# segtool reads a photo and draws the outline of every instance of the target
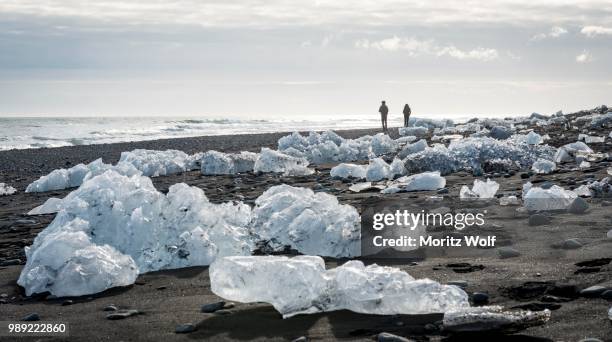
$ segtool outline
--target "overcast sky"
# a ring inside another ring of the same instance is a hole
[[[171,1],[1,0],[0,5],[0,116],[39,115],[72,116],[110,115],[159,115],[260,118],[275,117],[298,119],[314,116],[376,114],[380,99],[390,103],[391,114],[400,112],[404,103],[410,103],[416,115],[524,115],[535,111],[549,114],[560,109],[567,112],[612,103],[612,1],[546,1],[528,0],[496,1],[445,1],[343,0],[295,1],[267,0],[175,0]]]

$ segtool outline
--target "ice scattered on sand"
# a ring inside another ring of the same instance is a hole
[[[487,306],[483,307],[474,307],[462,308],[445,312],[443,320],[443,330],[451,332],[462,332],[466,333],[471,332],[507,332],[511,333],[522,330],[534,326],[542,325],[549,321],[551,316],[550,310],[546,309],[542,311],[514,310],[513,311],[505,310],[500,306]]]
[[[211,290],[217,295],[228,300],[243,302],[268,302],[286,318],[299,314],[307,314],[347,309],[358,313],[387,315],[398,314],[417,314],[440,313],[469,307],[468,295],[457,286],[443,285],[428,279],[415,279],[407,273],[395,268],[372,265],[366,266],[360,261],[354,260],[332,269],[326,270],[324,260],[314,256],[300,256],[292,258],[273,256],[252,256],[248,257],[228,257],[217,260],[210,268]]]
[[[581,169],[586,169],[591,167],[591,163],[585,160],[584,160],[580,162],[579,167]]]
[[[345,162],[361,160],[367,160],[371,153],[371,148],[372,136],[364,136],[357,139],[344,139],[332,131],[327,131],[320,134],[315,132],[310,132],[307,138],[296,132],[287,136],[281,137],[278,141],[278,148],[280,152],[296,157],[306,158],[309,162],[319,164],[337,162]]]
[[[404,136],[395,140],[398,144],[403,145],[411,143],[417,140],[418,138],[415,136]]]
[[[315,171],[308,168],[309,162],[304,158],[295,157],[284,153],[266,148],[262,148],[260,153],[254,165],[254,172],[269,172],[282,173],[289,176],[302,175],[307,175],[311,174]]]
[[[243,151],[239,153],[225,153],[212,150],[203,154],[201,160],[201,173],[205,175],[235,174],[253,171],[255,163],[258,157],[258,153]]]
[[[366,180],[371,182],[374,181],[379,181],[385,179],[392,179],[391,169],[389,165],[381,158],[376,158],[371,160],[370,160],[369,164],[366,170]]]
[[[445,187],[446,183],[446,179],[439,174],[441,173],[436,171],[434,172],[426,172],[409,176],[401,177],[395,180],[385,189],[380,192],[385,193],[392,193],[414,191],[426,191],[437,190]]]
[[[477,174],[481,173],[484,164],[488,161],[495,159],[504,159],[518,163],[522,168],[530,167],[536,159],[551,159],[556,149],[547,145],[530,145],[512,138],[505,140],[499,140],[488,137],[482,138],[467,138],[450,142],[449,146],[435,145],[417,153],[408,156],[405,160],[406,169],[411,173],[438,170],[444,175],[461,170],[471,171]]]
[[[575,192],[577,196],[590,197],[592,196],[592,192],[591,191],[587,185],[581,185],[581,186],[573,190],[574,194]]]
[[[360,255],[360,217],[356,209],[349,205],[341,205],[335,196],[322,192],[315,193],[311,189],[294,187],[287,185],[279,185],[269,189],[256,199],[252,222],[253,234],[257,234],[260,240],[267,242],[268,247],[278,251],[288,246],[305,254],[309,254],[336,257],[351,257]]]
[[[240,203],[211,204],[201,189],[183,184],[176,184],[170,187],[167,196],[156,190],[149,178],[141,176],[127,177],[112,171],[108,171],[87,181],[61,201],[61,209],[52,222],[35,239],[32,246],[26,248],[27,262],[17,283],[25,288],[28,295],[48,291],[57,296],[75,296],[99,292],[108,288],[133,283],[136,274],[157,270],[209,264],[218,256],[250,254],[254,247],[252,239],[246,227],[251,219],[251,210],[247,205]]]
[[[596,181],[592,182],[587,185],[593,196],[594,197],[601,197],[603,198],[612,197],[612,179],[609,177],[603,177],[600,181]]]
[[[516,134],[512,136],[512,137],[515,141],[525,143],[529,145],[538,145],[544,142],[544,137],[533,131],[531,131],[525,135],[520,134]]]
[[[473,198],[488,199],[493,198],[497,192],[500,186],[498,183],[487,178],[486,183],[478,179],[475,179],[471,190],[465,184],[460,190],[460,199],[475,199]]]
[[[532,165],[532,170],[537,173],[540,174],[548,174],[556,170],[556,165],[554,162],[544,159],[540,159],[536,160]]]
[[[587,154],[593,153],[593,150],[587,145],[580,141],[578,141],[573,143],[567,144],[559,148],[556,153],[553,160],[557,163],[574,162],[576,156],[579,152],[583,152]]]
[[[11,195],[17,192],[17,190],[13,187],[9,185],[4,183],[0,183],[0,196],[9,195]]]
[[[424,150],[428,147],[427,141],[424,139],[422,139],[406,146],[398,153],[397,157],[403,159],[412,154],[420,152]]]
[[[604,125],[608,123],[612,122],[612,111],[608,113],[603,115],[599,115],[592,118],[591,124],[591,128],[599,128]]]
[[[540,187],[533,187],[529,182],[530,186],[526,190],[523,186],[523,198],[524,206],[527,210],[532,211],[564,210],[565,210],[577,196],[575,192],[568,190],[566,190],[561,187],[554,185],[547,189],[544,189]]]
[[[424,127],[419,126],[415,127],[400,127],[399,130],[399,135],[402,136],[422,136],[427,135],[429,131],[427,127]]]
[[[65,189],[80,186],[86,180],[101,174],[109,170],[112,170],[120,174],[128,176],[138,175],[142,173],[131,164],[121,161],[115,165],[103,163],[102,159],[100,158],[86,165],[82,164],[77,165],[68,169],[57,169],[33,182],[26,187],[26,192],[42,192]]]
[[[350,186],[349,190],[353,192],[361,192],[361,191],[374,189],[375,190],[380,190],[385,189],[385,185],[374,185],[373,186],[371,182],[360,182],[362,183],[357,183]]]
[[[512,195],[505,197],[501,197],[499,200],[499,202],[501,206],[516,205],[520,205],[521,203],[519,199],[515,196],[513,195]]]
[[[181,151],[175,150],[167,150],[163,151],[140,149],[136,149],[128,152],[122,152],[120,158],[119,162],[123,162],[131,164],[145,176],[154,177],[179,173],[199,168],[198,163],[202,155],[197,155],[191,156]]]
[[[345,163],[341,163],[331,169],[330,173],[331,177],[345,179],[352,178],[363,179],[366,177],[366,173],[367,165],[360,165]]]

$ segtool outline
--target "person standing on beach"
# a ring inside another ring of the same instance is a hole
[[[379,111],[381,115],[381,119],[383,130],[383,132],[387,132],[388,131],[387,126],[387,122],[388,108],[386,105],[385,101],[382,101],[382,103],[379,109]]]
[[[409,123],[409,118],[411,113],[411,109],[409,105],[407,104],[406,103],[403,110],[404,120],[404,127],[408,127]]]

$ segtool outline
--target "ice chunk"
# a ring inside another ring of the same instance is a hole
[[[610,177],[605,177],[599,181],[595,181],[588,184],[588,187],[593,197],[612,197],[612,183]]]
[[[305,254],[309,254],[336,257],[351,257],[360,255],[360,217],[356,209],[352,206],[339,204],[335,196],[322,192],[315,193],[311,189],[294,187],[287,185],[279,185],[269,189],[256,199],[253,211],[253,233],[258,235],[259,239],[267,242],[269,247],[275,250],[282,250],[286,245]]]
[[[589,168],[591,167],[591,163],[585,160],[584,160],[580,162],[579,167],[579,168],[584,169]]]
[[[420,152],[424,150],[428,147],[427,141],[425,139],[421,139],[421,140],[406,146],[399,152],[397,156],[402,159],[406,158],[409,155]]]
[[[567,144],[559,148],[556,153],[553,160],[557,163],[569,162],[574,161],[574,159],[579,152],[583,152],[587,154],[593,153],[593,150],[587,145],[580,141],[578,141],[573,143]]]
[[[383,185],[374,185],[373,186],[371,182],[360,182],[362,183],[357,183],[350,186],[349,190],[353,192],[360,192],[366,190],[374,189],[381,190],[385,188],[385,186]]]
[[[279,151],[292,156],[297,157],[306,158],[309,162],[319,164],[337,162],[344,162],[369,159],[371,147],[371,136],[364,136],[357,139],[344,139],[332,131],[326,131],[321,134],[314,132],[310,132],[307,138],[296,132],[279,139],[278,144]]]
[[[59,212],[60,209],[61,211],[62,203],[62,199],[52,197],[48,199],[45,203],[35,208],[28,212],[28,215],[38,215],[55,213]]]
[[[108,171],[85,182],[61,201],[61,210],[50,224],[35,239],[32,245],[26,249],[27,262],[17,283],[25,288],[27,294],[48,291],[56,295],[79,295],[98,292],[114,286],[126,285],[134,280],[136,274],[164,269],[210,264],[216,257],[228,255],[249,255],[254,248],[254,241],[247,228],[251,218],[251,210],[247,205],[240,203],[211,204],[201,189],[180,183],[170,186],[167,196],[156,190],[149,178],[141,176],[126,177],[113,171]]]
[[[398,314],[417,314],[438,313],[470,307],[467,294],[457,286],[443,285],[428,279],[415,279],[407,273],[395,268],[373,265],[365,266],[361,261],[353,260],[333,269],[326,270],[324,261],[320,257],[302,256],[292,258],[273,256],[253,256],[249,257],[229,257],[218,260],[210,266],[211,289],[217,295],[228,300],[243,302],[268,302],[286,318],[296,315],[347,309],[358,313],[387,315]]]
[[[394,140],[400,145],[412,143],[418,139],[416,136],[404,136]]]
[[[9,185],[4,183],[0,183],[0,196],[9,195],[11,195],[17,192],[17,190],[13,187]]]
[[[366,170],[366,180],[371,182],[372,181],[380,181],[384,179],[392,179],[393,177],[390,166],[381,158],[376,158],[371,160]]]
[[[512,136],[512,139],[516,141],[530,145],[538,145],[544,142],[544,137],[533,131],[530,131],[528,134],[524,135],[520,134],[516,134]]]
[[[512,135],[512,131],[507,127],[503,126],[495,126],[493,127],[492,127],[489,133],[491,137],[499,140],[503,140],[507,139]]]
[[[501,197],[499,200],[499,202],[501,206],[516,205],[520,205],[520,201],[516,196],[512,195],[505,197]]]
[[[552,172],[556,169],[556,165],[554,162],[544,159],[538,159],[532,166],[532,170],[537,173],[540,174],[548,174]]]
[[[167,150],[163,151],[140,149],[136,149],[128,152],[122,152],[119,161],[131,164],[137,169],[141,171],[143,175],[154,177],[178,173],[188,171],[188,166],[196,167],[191,161],[189,155],[181,151],[175,150]]]
[[[398,158],[394,158],[394,159],[390,165],[390,170],[391,178],[394,178],[398,176],[401,176],[407,173],[404,165],[404,163],[402,160]]]
[[[216,151],[209,151],[204,153],[201,159],[201,174],[208,175],[233,174],[253,171],[255,163],[258,157],[257,153],[243,151],[239,153],[228,154]]]
[[[394,181],[385,189],[380,192],[385,193],[392,193],[404,191],[428,191],[440,189],[445,187],[446,181],[444,177],[440,176],[440,172],[426,172],[409,176],[400,177]]]
[[[390,153],[394,153],[398,148],[398,143],[387,135],[382,133],[379,133],[372,137],[371,146],[372,152],[377,156],[379,156]]]
[[[577,196],[589,197],[593,196],[592,195],[591,191],[587,185],[581,185],[581,186],[573,190],[574,194],[575,192]]]
[[[399,131],[400,136],[423,136],[427,135],[429,131],[427,127],[401,127],[400,126]]]
[[[330,172],[331,177],[344,179],[349,178],[355,178],[362,179],[366,177],[366,173],[367,165],[359,165],[342,163],[332,168]]]
[[[487,178],[486,183],[478,179],[475,179],[471,191],[465,184],[460,190],[460,198],[463,199],[478,198],[485,199],[489,199],[494,197],[499,188],[499,184],[498,183]]]
[[[609,113],[602,115],[597,116],[592,118],[591,124],[591,128],[599,128],[608,123],[612,122],[612,112],[609,112]]]
[[[565,210],[577,196],[573,191],[562,189],[564,188],[554,185],[547,189],[530,186],[525,194],[525,186],[523,189],[524,193],[523,198],[524,206],[527,210],[532,211]]]
[[[300,158],[291,156],[278,151],[275,151],[268,148],[262,148],[260,153],[254,165],[254,172],[269,172],[282,173],[285,175],[307,175],[311,174],[315,171],[308,168],[309,162],[304,158]]]

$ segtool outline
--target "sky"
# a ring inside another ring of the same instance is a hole
[[[186,116],[248,118],[300,118],[376,115],[380,100],[387,100],[391,115],[399,113],[407,102],[418,116],[505,116],[574,111],[612,103],[612,0],[555,1],[521,0],[457,1],[338,0],[293,1],[277,0],[192,0],[152,1],[130,0],[1,0],[0,5],[0,116]]]

